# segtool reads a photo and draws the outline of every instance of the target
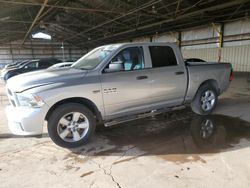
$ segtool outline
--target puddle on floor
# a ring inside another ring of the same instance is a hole
[[[72,160],[77,163],[84,163],[92,157],[99,156],[105,159],[108,156],[121,156],[120,160],[113,162],[116,164],[132,161],[141,156],[149,156],[158,157],[164,160],[180,163],[198,161],[202,163],[206,163],[202,156],[226,151],[227,150],[236,150],[250,146],[250,133],[250,123],[236,118],[220,115],[199,116],[194,114],[189,110],[184,110],[176,112],[129,122],[108,128],[102,129],[97,131],[90,143],[79,148],[72,149],[70,153],[66,154],[63,159],[66,160]],[[0,134],[0,141],[9,138],[20,138],[17,136],[13,136]]]
[[[72,151],[77,154],[92,156],[128,156],[128,159],[122,160],[125,162],[134,159],[139,156],[155,156],[170,161],[182,163],[183,162],[194,161],[207,162],[200,156],[204,154],[208,155],[230,149],[233,150],[242,147],[239,142],[243,139],[250,140],[250,123],[239,119],[222,115],[217,115],[201,116],[195,115],[186,110],[171,114],[166,117],[162,115],[156,117],[148,118],[122,124],[118,126],[104,129],[97,132],[96,138],[100,138],[106,141],[102,143],[95,144],[95,140],[92,139],[92,143]],[[120,164],[120,161],[115,162]]]

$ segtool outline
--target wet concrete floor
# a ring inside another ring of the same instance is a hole
[[[241,139],[250,139],[250,123],[236,118],[220,115],[199,116],[192,113],[188,110],[181,111],[166,115],[161,115],[129,122],[112,127],[98,130],[95,137],[100,139],[92,139],[89,144],[76,149],[72,149],[72,153],[81,156],[131,156],[123,161],[119,161],[116,163],[125,162],[134,159],[140,156],[155,156],[172,162],[181,163],[192,161],[200,161],[204,163],[206,162],[199,156],[202,154],[210,155],[225,150],[233,150],[235,145],[239,144]]]

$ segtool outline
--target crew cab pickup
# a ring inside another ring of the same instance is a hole
[[[96,48],[89,52],[68,68],[41,71],[19,75],[8,80],[6,87],[10,103],[6,110],[7,117],[10,130],[15,134],[20,135],[35,135],[42,134],[43,130],[44,122],[47,122],[48,133],[52,140],[58,145],[65,147],[76,147],[84,144],[88,142],[95,130],[96,125],[102,125],[109,126],[139,118],[150,116],[159,113],[178,109],[191,104],[192,109],[195,113],[203,115],[210,114],[216,106],[219,95],[227,89],[232,78],[232,71],[231,64],[227,63],[197,62],[184,62],[182,55],[179,49],[175,44],[167,43],[124,43],[107,45]]]

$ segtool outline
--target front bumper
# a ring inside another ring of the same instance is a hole
[[[47,105],[45,105],[40,108],[17,107],[14,107],[10,105],[6,107],[5,111],[7,116],[8,124],[10,130],[13,134],[20,135],[39,135],[43,133],[43,127],[45,119],[45,117],[49,109]]]

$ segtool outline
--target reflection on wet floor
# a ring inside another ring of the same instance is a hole
[[[92,138],[91,144],[72,150],[76,154],[95,156],[101,156],[118,155],[131,156],[126,160],[131,160],[139,156],[157,156],[167,160],[178,162],[197,161],[206,162],[199,156],[202,154],[210,154],[222,151],[228,149],[238,149],[234,146],[239,143],[241,139],[250,139],[250,123],[239,119],[221,115],[197,116],[185,110],[168,115],[168,117],[161,115],[156,117],[148,118],[122,124],[118,126],[104,129],[97,132],[96,138],[101,138],[103,143]],[[116,163],[123,162],[123,161],[119,161]]]
[[[194,114],[189,110],[183,110],[175,112],[125,123],[108,128],[103,128],[98,130],[90,142],[90,143],[79,148],[73,149],[69,153],[64,156],[64,160],[74,160],[83,163],[90,157],[98,156],[102,157],[111,156],[121,156],[120,160],[113,162],[116,164],[126,162],[137,158],[141,156],[149,156],[158,157],[165,160],[180,163],[194,161],[207,162],[201,157],[204,155],[210,155],[214,153],[241,149],[241,148],[250,146],[250,142],[246,141],[250,139],[250,123],[236,118],[220,115],[199,116]],[[0,142],[7,139],[32,139],[26,137],[11,135],[13,134],[0,134]],[[44,138],[49,136],[45,134],[40,137],[35,138],[41,145],[45,144],[52,145],[52,141],[44,140]],[[125,159],[121,157],[126,156]]]

